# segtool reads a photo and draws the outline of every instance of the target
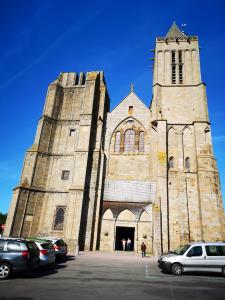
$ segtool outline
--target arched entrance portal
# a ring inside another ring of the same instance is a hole
[[[125,208],[118,216],[115,223],[115,227],[114,250],[123,250],[122,243],[123,238],[127,241],[129,237],[131,241],[131,251],[135,250],[135,235],[136,221],[135,216],[130,210],[126,209]]]
[[[118,212],[118,209],[113,209],[107,208],[103,214],[102,219],[100,239],[100,250],[105,251],[114,251],[112,250],[121,251],[122,249],[122,239],[128,240],[126,239],[131,238],[131,250],[136,252],[140,252],[140,246],[142,241],[146,242],[148,252],[152,252],[152,223],[151,214],[148,214],[147,211],[143,210],[138,213],[134,214],[131,210],[127,209]]]

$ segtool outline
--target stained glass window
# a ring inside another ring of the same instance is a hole
[[[139,152],[144,152],[144,133],[142,130],[139,134]]]
[[[116,132],[115,138],[115,142],[114,149],[116,153],[119,153],[120,152],[120,148],[121,134],[120,132]]]
[[[135,131],[131,129],[127,129],[129,130],[126,130],[125,134],[124,147],[124,151],[134,151],[135,149]]]
[[[56,210],[54,224],[53,229],[58,230],[63,230],[64,220],[64,219],[66,208],[65,206],[59,206],[55,208],[57,209]]]

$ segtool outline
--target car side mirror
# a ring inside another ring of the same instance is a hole
[[[192,257],[192,253],[189,252],[186,256],[188,257]]]

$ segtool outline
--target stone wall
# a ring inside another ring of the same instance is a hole
[[[97,232],[93,230],[93,224],[100,210],[98,192],[102,190],[100,174],[103,163],[102,151],[106,117],[109,107],[109,102],[103,74],[102,72],[89,72],[85,76],[82,72],[78,78],[77,73],[61,73],[57,80],[52,83],[48,89],[43,115],[39,121],[34,144],[26,153],[20,184],[15,192],[7,224],[6,235],[21,236],[25,237],[38,235],[45,236],[53,235],[63,237],[68,243],[70,248],[74,249],[79,242],[80,247],[94,248],[93,241],[97,242],[96,236]],[[64,224],[59,230],[53,227],[57,207],[64,207]]]

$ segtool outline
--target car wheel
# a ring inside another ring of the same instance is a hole
[[[1,263],[0,264],[0,279],[3,280],[8,279],[10,276],[12,272],[12,268],[9,263],[3,262]]]
[[[225,266],[223,266],[222,269],[222,276],[225,277]]]
[[[175,263],[172,265],[171,272],[172,274],[177,276],[182,275],[183,271],[182,265],[177,263]]]

